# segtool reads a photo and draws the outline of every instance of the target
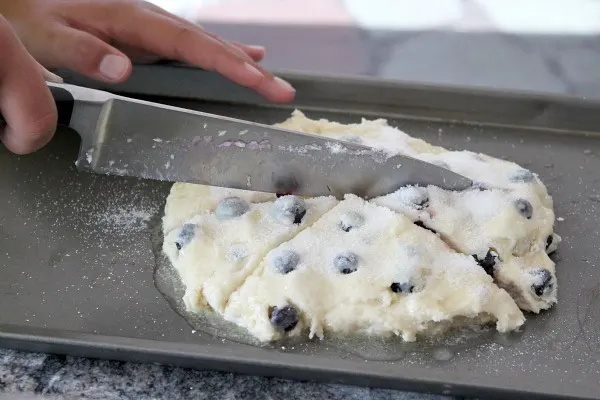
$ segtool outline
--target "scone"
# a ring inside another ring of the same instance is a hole
[[[447,243],[459,252],[471,255],[489,275],[494,277],[498,285],[509,291],[522,309],[536,313],[551,306],[556,302],[556,279],[554,273],[554,264],[546,253],[547,244],[549,240],[556,244],[560,239],[552,234],[554,218],[553,210],[544,206],[538,197],[525,190],[479,189],[468,190],[460,193],[448,191],[435,187],[406,187],[395,193],[373,200],[374,203],[390,208],[407,216],[412,220],[436,233]],[[543,279],[538,282],[540,275],[544,275]]]
[[[334,197],[323,197],[304,200],[293,196],[286,196],[269,203],[250,203],[240,196],[228,196],[220,200],[216,205],[214,210],[205,210],[184,223],[180,228],[176,228],[165,234],[163,250],[179,274],[186,288],[184,302],[189,311],[199,311],[207,305],[218,312],[222,312],[232,292],[238,288],[270,249],[291,238],[317,220],[338,202]],[[198,198],[199,203],[208,204],[206,198]]]
[[[295,111],[290,119],[278,125],[289,129],[346,140],[385,150],[393,154],[402,153],[443,167],[468,177],[475,182],[475,189],[464,192],[447,191],[436,187],[420,188],[409,187],[372,201],[377,204],[385,206],[403,214],[438,233],[447,243],[460,252],[471,255],[495,278],[497,284],[509,291],[521,309],[537,313],[556,304],[558,286],[555,274],[554,264],[547,255],[555,251],[561,240],[560,236],[553,233],[554,221],[553,201],[546,188],[537,175],[515,163],[468,151],[450,151],[414,138],[395,128],[388,126],[386,120],[363,121],[359,124],[345,125],[325,120],[310,120],[301,112]]]
[[[328,331],[343,334],[398,335],[408,342],[419,336],[431,336],[450,328],[474,323],[482,325],[492,323],[502,332],[518,329],[525,320],[521,310],[536,312],[550,308],[557,300],[557,285],[554,262],[546,255],[556,250],[561,238],[553,233],[554,219],[553,202],[544,185],[536,175],[514,163],[467,151],[450,151],[410,136],[390,126],[382,119],[347,125],[324,120],[310,120],[297,111],[279,127],[363,144],[383,150],[389,154],[403,153],[444,167],[471,178],[476,184],[473,188],[460,192],[447,191],[437,187],[406,187],[388,195],[366,201],[349,194],[341,203],[330,197],[306,199],[247,191],[178,183],[173,186],[165,207],[163,226],[165,240],[163,248],[186,288],[184,300],[189,312],[216,311],[224,318],[244,327],[261,341],[272,341],[287,335],[327,336]]]
[[[247,329],[261,341],[278,340],[283,334],[298,335],[308,332],[309,337],[323,337],[325,332],[345,334],[362,334],[382,336],[398,335],[407,341],[414,341],[419,333],[428,336],[442,328],[451,327],[457,318],[464,324],[465,318],[480,323],[495,322],[499,332],[514,330],[524,323],[524,316],[508,293],[494,284],[492,278],[469,256],[457,253],[449,247],[435,234],[414,224],[409,218],[351,195],[347,195],[345,200],[323,216],[314,224],[293,238],[270,251],[257,269],[231,297],[224,314],[225,318]]]
[[[275,194],[235,189],[192,184],[179,182],[174,184],[171,188],[165,207],[165,214],[162,221],[163,225],[163,232],[169,232],[176,228],[180,228],[186,222],[198,214],[208,211],[214,211],[218,203],[226,197],[238,197],[250,203],[256,203],[276,199]]]

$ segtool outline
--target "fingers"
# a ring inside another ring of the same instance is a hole
[[[253,61],[258,62],[264,59],[266,53],[266,49],[261,46],[240,44],[235,42],[228,42],[232,45],[238,48],[251,57]]]
[[[136,20],[140,25],[153,26],[156,29],[140,32],[139,28],[129,32],[125,29],[116,30],[115,34],[131,43],[139,46],[164,57],[185,62],[209,70],[215,71],[241,85],[254,89],[271,101],[280,102],[287,102],[293,99],[295,91],[288,83],[276,78],[256,64],[247,55],[238,49],[227,45],[215,38],[187,25],[180,24],[164,16],[149,12],[141,12]],[[136,25],[131,23],[131,29]]]
[[[39,64],[32,58],[18,39],[4,18],[0,15],[0,53],[2,57],[0,61],[0,112],[7,123],[0,135],[0,139],[9,150],[18,154],[24,154],[32,152],[40,148],[49,142],[55,131],[57,120],[57,112],[54,101],[46,84]]]
[[[245,45],[234,42],[228,41],[219,37],[216,35],[206,31],[198,24],[192,22],[173,14],[154,4],[145,1],[144,6],[157,13],[170,18],[182,24],[187,24],[216,39],[227,45],[234,46],[246,54],[252,61],[257,62],[261,61],[265,55],[265,48],[261,46]]]
[[[125,44],[117,43],[113,43],[113,45],[129,57],[133,64],[148,64],[160,61],[160,57],[153,54]]]
[[[255,63],[246,53],[211,36],[191,24],[180,22],[170,17],[139,6],[138,2],[121,2],[118,11],[111,2],[83,2],[72,16],[78,20],[80,24],[86,24],[104,33],[116,41],[130,45],[155,54],[167,59],[185,62],[209,70],[215,71],[241,85],[252,88],[270,100],[277,102],[287,102],[293,99],[295,91],[287,82],[274,77]]]
[[[52,39],[44,49],[40,58],[46,61],[46,65],[67,68],[75,71],[90,78],[112,83],[122,82],[130,76],[132,67],[130,59],[123,53],[99,38],[84,31],[60,24],[53,24],[48,28],[51,32]]]
[[[38,69],[41,73],[43,77],[46,82],[60,83],[64,82],[63,78],[51,72],[45,68],[40,64],[36,62]]]

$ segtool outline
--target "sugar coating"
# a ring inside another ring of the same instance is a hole
[[[362,139],[362,144],[412,156],[448,168],[473,180],[479,189],[460,192],[447,191],[436,187],[420,188],[409,187],[371,201],[405,215],[415,221],[419,220],[437,232],[456,250],[466,254],[484,256],[490,248],[499,253],[500,261],[494,271],[494,277],[499,285],[507,289],[523,310],[537,313],[541,310],[550,308],[557,300],[557,286],[554,264],[546,255],[556,250],[561,238],[553,232],[555,218],[552,199],[545,186],[535,174],[512,162],[469,151],[450,151],[411,137],[397,129],[389,126],[385,120],[363,121],[359,124],[345,125],[325,120],[311,120],[296,110],[291,118],[279,125],[286,128],[343,139],[344,136],[353,135]],[[530,272],[539,268],[545,268],[552,274],[552,289],[541,296],[535,296],[529,279]],[[532,207],[531,219],[526,218],[519,214],[515,202],[524,200]],[[424,207],[418,205],[423,199],[428,199]],[[546,246],[549,236],[552,240],[551,246]]]
[[[552,235],[554,216],[552,209],[544,206],[540,198],[529,191],[494,189],[482,191],[476,189],[459,193],[446,191],[436,187],[417,188],[427,195],[428,206],[420,209],[406,201],[403,192],[415,190],[408,187],[392,194],[372,200],[373,202],[401,213],[416,221],[420,221],[437,232],[443,239],[459,252],[483,258],[490,249],[498,253],[500,259],[494,270],[494,275],[499,285],[509,290],[521,308],[528,311],[536,312],[551,307],[556,301],[556,283],[553,290],[541,296],[530,296],[532,289],[527,279],[523,279],[531,269],[542,267],[548,269],[554,276],[554,264],[547,255],[545,247],[548,236]],[[514,203],[520,199],[525,199],[532,205],[533,213],[529,219],[520,214]],[[554,247],[561,239],[553,236]]]
[[[247,328],[259,340],[268,341],[280,338],[285,333],[272,323],[269,316],[269,308],[291,306],[297,310],[300,320],[293,330],[285,334],[323,337],[326,332],[362,334],[382,336],[398,335],[407,341],[414,341],[419,333],[429,334],[429,323],[453,322],[457,317],[477,318],[482,317],[495,322],[498,330],[502,332],[516,329],[524,323],[524,316],[507,292],[495,285],[493,281],[471,257],[454,252],[436,235],[415,225],[405,216],[367,202],[353,195],[347,195],[345,200],[323,216],[313,225],[271,251],[257,269],[231,297],[224,314],[225,318]],[[271,255],[282,251],[292,251],[299,255],[299,262],[294,271],[283,275],[267,261]],[[358,260],[355,272],[343,275],[335,265],[336,256],[352,251]],[[340,219],[349,212],[363,215],[364,222],[361,227],[347,232],[340,228]],[[389,288],[394,282],[410,283],[414,288],[412,293],[395,293]]]
[[[214,187],[184,183],[175,183],[172,187],[165,206],[165,215],[163,219],[163,232],[169,232],[176,228],[180,227],[186,222],[195,216],[206,211],[214,211],[219,201],[225,198],[234,196],[245,200],[251,203],[257,203],[275,199],[275,195],[270,193],[255,192],[245,190]]]
[[[189,311],[199,311],[207,305],[218,312],[222,312],[231,293],[238,288],[270,249],[291,238],[300,231],[309,226],[338,202],[334,197],[322,197],[306,200],[306,213],[299,224],[282,224],[271,216],[272,203],[251,203],[248,211],[244,215],[226,220],[220,219],[214,211],[206,210],[190,219],[180,228],[175,228],[165,234],[163,250],[179,274],[186,287],[184,302]],[[177,243],[184,227],[195,226],[195,232],[191,240],[178,250]],[[167,213],[165,226],[171,226]],[[230,193],[224,193],[223,199],[231,198]]]
[[[521,310],[537,312],[555,305],[557,286],[554,262],[546,255],[557,249],[561,237],[553,233],[554,218],[552,199],[538,176],[514,163],[467,151],[449,151],[408,135],[390,126],[382,119],[346,125],[324,120],[311,120],[296,110],[290,118],[278,126],[302,132],[327,136],[378,148],[391,155],[402,153],[451,169],[476,181],[476,188],[455,193],[435,187],[407,187],[367,202],[349,194],[341,203],[332,198],[305,199],[306,214],[297,225],[294,216],[282,214],[282,209],[299,210],[303,207],[292,207],[300,198],[277,199],[273,194],[178,183],[173,186],[167,201],[163,223],[165,235],[164,250],[186,286],[185,303],[189,311],[215,310],[226,319],[242,326],[262,341],[274,341],[285,335],[325,336],[328,332],[402,336],[403,340],[412,341],[418,336],[431,336],[451,327],[474,322],[484,324],[495,322],[499,331],[515,330],[524,323]],[[224,220],[214,215],[219,203],[232,195],[250,203],[248,211],[241,216]],[[196,227],[193,235],[188,234],[190,224]]]

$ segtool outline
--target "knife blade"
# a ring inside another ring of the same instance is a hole
[[[338,197],[351,193],[367,198],[388,194],[405,185],[433,185],[452,190],[462,190],[472,186],[471,180],[444,168],[404,155],[390,155],[384,151],[353,143],[301,133],[266,125],[115,95],[108,92],[66,84],[48,83],[59,110],[59,122],[75,130],[82,138],[76,165],[79,170],[103,174],[176,182],[183,182],[275,193],[312,196],[331,195]]]

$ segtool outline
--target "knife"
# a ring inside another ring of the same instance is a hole
[[[388,194],[406,185],[433,185],[452,190],[462,190],[472,186],[472,181],[447,169],[404,155],[390,155],[384,151],[357,144],[301,133],[266,125],[120,96],[108,92],[72,85],[47,82],[59,110],[59,124],[69,126],[81,136],[81,145],[76,165],[79,170],[103,174],[176,182],[183,182],[275,193],[312,196],[331,195],[338,197],[351,193],[367,198]]]

